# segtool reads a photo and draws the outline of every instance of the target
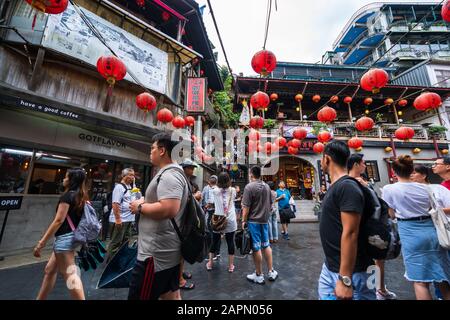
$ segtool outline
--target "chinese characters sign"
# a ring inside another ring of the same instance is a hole
[[[193,112],[197,113],[201,112],[205,112],[206,102],[206,78],[188,78],[187,81],[186,100],[185,98],[186,104],[186,112]]]

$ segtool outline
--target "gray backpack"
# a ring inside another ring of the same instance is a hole
[[[97,213],[90,203],[86,202],[84,206],[84,211],[82,215],[81,219],[76,229],[72,220],[68,214],[67,219],[71,229],[74,233],[74,244],[78,244],[83,245],[89,242],[95,241],[98,237],[101,229],[101,225],[97,217]]]

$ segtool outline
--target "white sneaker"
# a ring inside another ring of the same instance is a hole
[[[389,291],[386,287],[385,292],[380,291],[382,290],[377,290],[376,292],[376,296],[377,300],[396,300],[397,298],[396,293]]]
[[[253,274],[247,275],[247,280],[251,281],[258,284],[265,284],[264,275],[262,274],[258,276],[255,271]]]
[[[278,276],[278,272],[276,270],[272,269],[272,270],[268,272],[268,279],[271,281],[275,281],[275,280]]]

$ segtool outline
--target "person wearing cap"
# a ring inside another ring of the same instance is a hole
[[[192,160],[188,159],[187,159],[180,164],[184,171],[184,172],[192,186],[194,191],[193,194],[194,194],[194,198],[198,201],[202,198],[202,193],[198,190],[194,190],[194,185],[195,185],[192,180],[195,179],[194,170],[198,167]]]
[[[211,246],[213,242],[213,231],[211,225],[211,219],[213,215],[215,210],[214,203],[214,190],[218,189],[217,184],[219,178],[215,175],[211,175],[208,181],[208,185],[203,189],[202,196],[202,204],[207,215],[207,226],[209,235],[208,236],[208,245]],[[214,260],[217,260],[220,256],[220,248],[221,244],[220,241],[216,247],[217,251],[218,250],[215,254]]]

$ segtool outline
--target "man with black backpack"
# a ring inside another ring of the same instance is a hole
[[[376,300],[375,290],[368,287],[367,281],[369,277],[368,268],[373,262],[366,252],[363,239],[360,235],[360,227],[365,208],[365,196],[358,182],[348,176],[346,167],[350,152],[347,144],[341,141],[334,140],[325,147],[321,164],[322,170],[330,176],[331,184],[322,203],[322,215],[320,221],[320,234],[322,245],[325,255],[325,260],[320,277],[318,291],[320,300],[341,299]]]

